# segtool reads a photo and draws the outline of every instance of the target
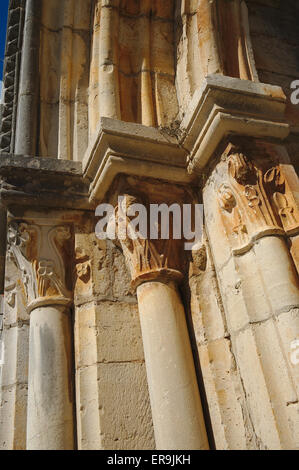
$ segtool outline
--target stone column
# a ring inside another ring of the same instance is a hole
[[[139,309],[149,390],[150,396],[155,437],[157,449],[205,449],[209,448],[203,415],[199,390],[187,327],[184,308],[178,288],[178,283],[183,277],[179,267],[183,255],[180,251],[181,240],[152,240],[145,238],[134,238],[134,228],[129,217],[123,212],[124,206],[131,207],[137,200],[131,196],[126,196],[125,202],[118,208],[116,216],[118,221],[124,221],[128,238],[119,240],[131,273],[133,287],[137,289],[138,305]],[[117,233],[122,233],[123,226]]]
[[[99,44],[99,69],[98,73],[99,85],[99,96],[100,116],[108,117],[116,119],[120,119],[120,106],[118,84],[118,67],[117,62],[119,11],[119,0],[113,1],[108,0],[100,5],[100,21]]]
[[[296,347],[299,331],[298,313],[299,303],[299,278],[289,248],[289,237],[297,234],[299,230],[299,212],[285,172],[281,149],[269,143],[240,140],[239,144],[228,145],[204,190],[205,219],[225,310],[228,329],[232,342],[232,348],[241,377],[254,430],[260,448],[277,449],[295,449],[298,444],[298,363],[292,359],[292,351]]]
[[[7,214],[5,209],[0,206],[0,296],[3,296],[4,292],[5,270],[5,266],[6,246],[6,241],[7,219]]]
[[[25,18],[20,79],[20,85],[18,101],[18,108],[16,128],[15,154],[33,155],[36,153],[37,139],[37,124],[39,81],[39,75],[37,72],[39,69],[39,53],[41,2],[40,0],[27,0],[26,5],[26,14]]]
[[[69,226],[54,225],[53,221],[41,220],[36,223],[29,221],[15,221],[9,224],[8,233],[9,252],[22,274],[22,282],[27,301],[27,309],[30,314],[29,369],[27,424],[27,449],[34,450],[65,450],[74,448],[74,441],[72,367],[72,351],[70,307],[72,302],[70,282],[66,266],[70,265],[71,253],[70,248],[71,232]]]
[[[176,283],[169,280],[165,282],[161,281],[144,282],[137,287],[137,293],[148,381],[155,435],[157,449],[208,449],[208,445],[200,398],[188,332],[186,322],[184,309]]]

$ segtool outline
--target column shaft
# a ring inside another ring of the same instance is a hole
[[[39,75],[37,71],[39,70],[39,52],[41,3],[40,0],[27,0],[26,7],[26,13],[24,29],[24,35],[22,53],[20,81],[20,86],[18,102],[18,109],[16,131],[16,135],[15,154],[34,155],[36,152],[37,140],[37,118],[38,106],[37,106],[39,90]]]
[[[118,68],[117,59],[118,37],[117,38],[118,30],[119,16],[118,7],[114,7],[113,5],[104,5],[101,9],[101,24],[99,36],[99,96],[100,116],[109,117],[115,119],[120,119],[120,105],[118,85]]]
[[[29,358],[28,410],[27,431],[27,450],[69,450],[74,448],[73,389],[72,385],[71,332],[70,312],[68,307],[52,305],[36,308],[31,312],[30,327]]]
[[[176,287],[174,283],[165,284],[160,282],[147,282],[137,287],[137,292],[143,340],[146,365],[157,449],[208,449],[208,444],[194,364],[183,305]]]
[[[7,220],[7,213],[5,209],[1,207],[0,208],[0,295],[4,294],[5,272],[5,268],[6,248],[6,242]]]

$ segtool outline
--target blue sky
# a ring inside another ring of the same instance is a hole
[[[2,80],[3,67],[3,63],[5,44],[6,33],[7,17],[8,6],[9,0],[0,0],[0,80]]]

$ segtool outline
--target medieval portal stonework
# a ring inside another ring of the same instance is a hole
[[[291,83],[299,78],[298,1],[294,0],[10,0],[4,73],[4,100],[0,133],[0,449],[250,449],[299,449],[299,207],[299,107],[291,98]],[[148,208],[153,204],[204,206],[204,223],[201,237],[190,252],[184,249],[184,239],[177,239],[171,231],[169,240],[134,238],[136,227],[127,211],[136,203]],[[116,221],[122,220],[128,236],[105,241],[96,237],[96,207],[102,203],[111,204]]]

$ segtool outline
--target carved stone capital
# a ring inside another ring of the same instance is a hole
[[[161,235],[161,219],[157,224],[157,238],[151,236],[150,229],[153,225],[153,221],[150,216],[150,204],[166,204],[168,208],[173,204],[181,205],[190,196],[184,189],[160,184],[146,181],[138,181],[133,178],[128,178],[130,185],[125,185],[122,191],[118,192],[120,195],[112,218],[113,222],[108,224],[109,230],[113,229],[117,238],[117,244],[121,247],[131,274],[132,288],[136,288],[140,284],[147,281],[159,280],[180,282],[183,278],[184,265],[186,257],[184,255],[184,239],[173,236],[173,221],[170,217],[169,237],[165,240]],[[144,206],[147,230],[145,234],[140,226],[136,223],[136,218],[139,214],[134,211],[132,216],[130,211],[136,204]]]
[[[267,155],[249,156],[243,151],[230,144],[224,155],[227,163],[227,180],[219,186],[218,191],[219,206],[222,219],[233,249],[236,254],[247,251],[257,239],[270,234],[283,235],[292,235],[299,232],[299,212],[293,195],[290,189],[282,168],[278,163],[270,159]]]
[[[12,221],[8,227],[8,251],[9,255],[20,271],[22,276],[22,284],[27,301],[27,309],[29,313],[35,308],[46,305],[68,305],[72,302],[71,285],[70,287],[71,279],[69,275],[71,261],[70,256],[71,251],[69,245],[72,236],[70,226],[65,225],[50,225],[47,223],[32,223],[24,221]]]
[[[141,238],[132,224],[133,217],[126,215],[122,204],[115,209],[115,218],[117,225],[118,233],[124,234],[126,231],[126,237],[122,236],[118,241],[123,251],[128,266],[130,270],[132,281],[132,288],[136,288],[140,284],[147,281],[160,280],[168,280],[181,281],[183,276],[181,272],[180,247],[180,240],[167,239],[165,240],[152,240],[149,238]],[[127,194],[123,194],[127,211],[132,204],[143,203],[146,208],[148,206],[142,198]]]

